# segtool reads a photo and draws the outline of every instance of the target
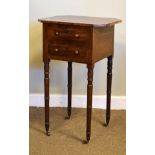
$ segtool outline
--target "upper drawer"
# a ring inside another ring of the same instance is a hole
[[[48,23],[46,31],[47,30],[46,34],[47,32],[47,37],[49,41],[61,41],[59,40],[73,41],[80,42],[81,41],[86,43],[90,38],[90,33],[91,35],[90,29],[89,27],[83,26],[83,27],[75,25],[74,26],[70,25],[58,24],[49,24]]]

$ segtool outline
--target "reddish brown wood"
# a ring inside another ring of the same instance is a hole
[[[43,61],[45,62],[49,61],[48,51],[47,46],[48,42],[47,37],[47,33],[46,28],[47,30],[47,25],[45,24],[43,24]]]
[[[71,106],[72,102],[71,98],[72,94],[72,62],[84,63],[87,64],[88,72],[87,98],[87,120],[86,139],[85,143],[89,143],[91,132],[91,124],[92,102],[93,80],[93,69],[95,62],[108,57],[108,61],[107,84],[107,96],[106,119],[106,127],[109,123],[110,119],[111,91],[112,75],[112,58],[114,50],[114,25],[122,20],[111,18],[99,18],[93,17],[71,16],[58,16],[39,20],[43,23],[43,56],[45,75],[44,86],[45,84],[45,122],[46,134],[49,135],[49,63],[50,59],[68,61],[68,119],[71,114]]]
[[[86,139],[85,143],[89,143],[90,138],[91,134],[91,122],[92,106],[92,101],[93,85],[93,71],[94,65],[92,64],[87,64],[88,72],[88,77],[87,92],[87,119],[86,134]]]
[[[51,59],[69,61],[70,61],[89,64],[87,63],[94,63],[113,54],[114,36],[114,26],[100,27],[87,26],[71,25],[62,24],[48,23],[45,22],[43,25],[44,43],[44,59]]]
[[[102,27],[111,26],[117,23],[121,22],[121,20],[113,18],[108,18],[94,17],[78,16],[66,15],[68,16],[58,16],[52,17],[41,19],[38,20],[44,23],[48,23],[67,24],[67,25],[69,24],[75,26],[73,25],[87,26],[91,26]]]
[[[45,29],[44,35],[45,35],[46,40],[44,43],[45,55],[47,54],[49,59],[51,59],[77,62],[82,63],[87,63],[91,61],[92,59],[92,39],[91,41],[92,35],[92,27],[88,27],[76,25],[75,26],[71,25],[48,23],[44,23],[43,26]]]
[[[49,61],[45,62],[44,63],[44,85],[45,99],[44,97],[45,101],[45,123],[46,135],[49,136],[50,135],[49,130]]]
[[[47,24],[46,22],[47,26],[47,30],[48,36],[47,36],[50,41],[56,41],[57,44],[57,41],[67,41],[65,40],[72,41],[74,43],[75,41],[82,42],[84,41],[86,44],[89,39],[90,39],[89,32],[89,27],[81,26],[77,25],[73,26],[68,24],[69,25],[61,24],[56,24],[52,23],[54,24],[49,23]]]
[[[107,70],[108,70],[107,75],[107,98],[106,113],[106,122],[105,126],[108,126],[110,120],[110,116],[111,102],[111,93],[112,79],[112,56],[110,56],[108,57]]]
[[[94,27],[93,30],[93,55],[92,60],[94,63],[107,57],[113,55],[114,41],[114,26],[108,26],[110,27],[105,27],[104,29],[101,27]]]
[[[67,111],[68,113],[68,117],[67,118],[69,119],[71,115],[71,111],[72,99],[72,62],[68,62],[68,107]]]
[[[82,48],[84,49],[80,48],[80,46],[76,47],[76,46],[60,45],[62,46],[58,45],[55,45],[54,43],[50,43],[52,44],[49,44],[48,48],[49,50],[49,54],[51,54],[51,57],[57,56],[62,57],[64,57],[65,60],[65,57],[76,58],[80,60],[80,58],[83,59],[83,58],[87,58],[86,55],[87,57],[86,49]]]

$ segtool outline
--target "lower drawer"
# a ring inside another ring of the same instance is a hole
[[[61,45],[55,45],[49,44],[48,47],[48,51],[49,55],[54,56],[64,57],[73,58],[79,58],[79,59],[81,58],[86,59],[87,55],[86,50],[84,49],[79,48],[75,46],[76,47],[72,46],[64,45],[59,46]]]

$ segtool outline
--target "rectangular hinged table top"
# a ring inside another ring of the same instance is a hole
[[[94,26],[104,27],[107,26],[111,26],[117,23],[121,22],[121,20],[119,19],[113,18],[109,18],[93,17],[79,16],[67,15],[65,16],[57,16],[51,17],[40,19],[39,20],[40,22],[47,23],[64,23],[76,25]]]

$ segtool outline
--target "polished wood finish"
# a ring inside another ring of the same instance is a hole
[[[93,45],[92,62],[94,63],[107,57],[113,55],[113,51],[114,39],[114,26],[109,26],[111,27],[105,27],[104,29],[101,27],[95,27],[93,30]]]
[[[86,134],[86,143],[89,143],[90,138],[91,134],[91,123],[92,107],[92,102],[93,86],[93,70],[94,66],[93,64],[89,64],[87,65],[88,71],[88,77],[87,92],[87,119]]]
[[[110,56],[108,57],[107,70],[108,70],[107,75],[107,97],[106,112],[106,121],[105,126],[108,126],[110,120],[110,116],[111,102],[111,93],[112,79],[112,56]]]
[[[73,41],[71,42],[78,41],[80,43],[84,41],[86,44],[87,42],[90,38],[89,39],[90,35],[89,37],[89,31],[88,27],[84,27],[84,26],[82,27],[78,25],[72,26],[73,25],[57,24],[53,24],[49,23],[48,25],[47,23],[47,36],[49,40],[50,41],[54,42],[56,44],[59,42],[57,41],[62,41],[61,44],[64,41]]]
[[[101,27],[112,26],[117,23],[121,22],[121,20],[113,18],[109,18],[93,17],[79,16],[75,16],[70,15],[66,16],[60,16],[50,17],[42,19],[40,19],[38,20],[44,23],[54,23],[61,24],[72,25],[89,26]]]
[[[44,41],[44,52],[45,58],[47,54],[48,59],[62,60],[66,61],[70,61],[82,63],[88,63],[91,61],[92,57],[91,58],[92,48],[92,40],[89,38],[92,38],[92,28],[90,27],[79,26],[75,25],[76,26],[71,25],[59,24],[43,23],[43,28],[45,31],[43,30],[43,33],[46,39],[46,41]]]
[[[46,42],[44,42],[44,53],[48,55],[48,59],[62,60],[66,61],[70,61],[89,64],[87,63],[94,63],[113,54],[114,34],[114,26],[108,26],[104,28],[100,27],[84,26],[75,25],[75,26],[71,25],[61,24],[57,24],[43,23],[43,29],[47,30],[43,32],[46,39]]]
[[[69,119],[71,115],[71,111],[72,99],[72,62],[68,62],[68,110],[67,108],[68,112],[68,117]]]
[[[45,62],[44,63],[44,86],[45,98],[44,96],[45,102],[45,123],[46,135],[50,136],[48,135],[50,135],[49,130],[49,61]]]
[[[112,77],[112,59],[114,51],[114,25],[122,21],[114,18],[98,18],[94,17],[72,16],[56,16],[48,18],[40,19],[38,20],[43,23],[43,56],[45,75],[45,122],[46,134],[49,135],[49,62],[51,59],[55,60],[59,60],[68,61],[68,109],[67,107],[68,117],[65,118],[70,118],[71,114],[72,96],[72,62],[84,63],[87,65],[88,73],[87,96],[87,110],[86,133],[86,141],[83,142],[87,144],[89,142],[91,134],[91,125],[92,105],[93,83],[93,69],[96,62],[105,58],[108,58],[107,87],[107,96],[106,119],[106,127],[109,123],[110,119],[111,91]]]

